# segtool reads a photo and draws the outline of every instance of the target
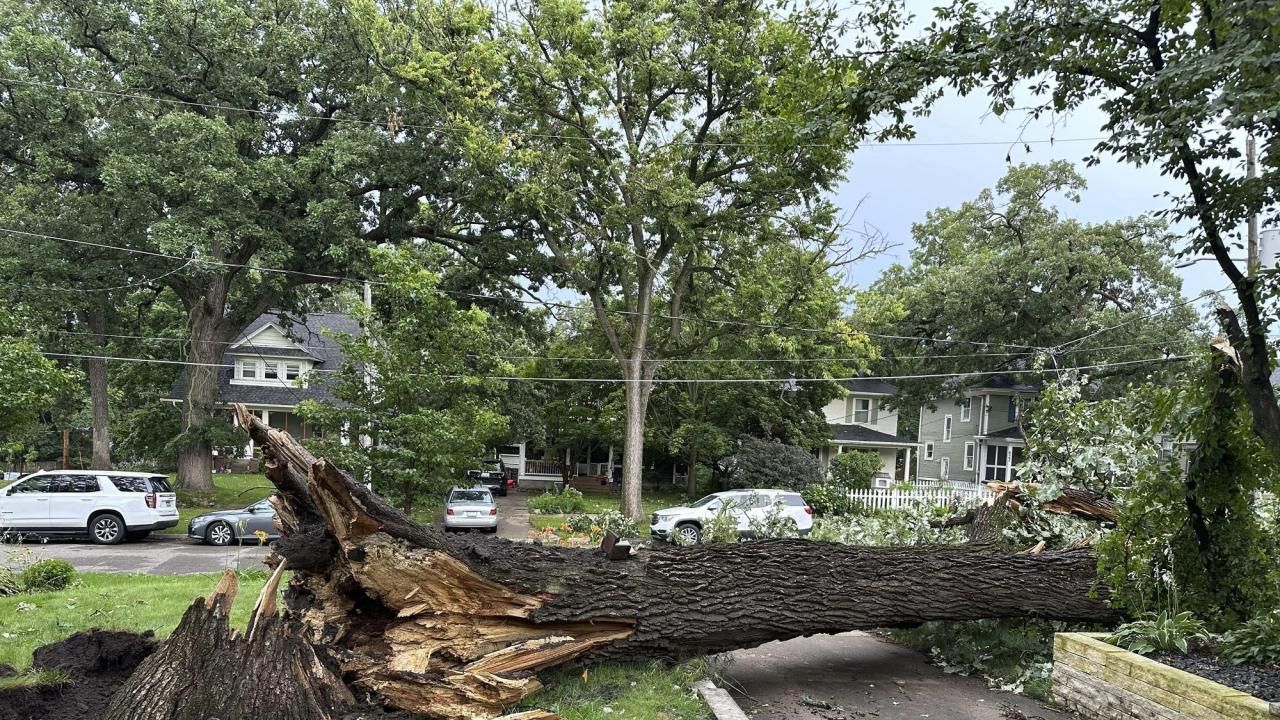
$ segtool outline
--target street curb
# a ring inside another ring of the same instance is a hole
[[[717,686],[710,680],[702,680],[694,683],[693,687],[708,705],[717,720],[749,720],[747,716],[727,691]]]

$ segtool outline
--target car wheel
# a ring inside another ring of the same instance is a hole
[[[106,545],[118,544],[126,538],[126,527],[121,517],[110,513],[106,513],[94,517],[89,523],[89,534],[91,539],[95,544]]]
[[[698,544],[701,539],[701,530],[697,525],[690,523],[687,523],[676,526],[674,534],[681,544]]]
[[[135,531],[126,533],[126,539],[131,542],[137,542],[146,539],[151,533],[151,531]]]
[[[220,521],[212,524],[206,531],[205,538],[208,543],[217,546],[226,546],[232,544],[236,538],[233,530],[229,524]]]

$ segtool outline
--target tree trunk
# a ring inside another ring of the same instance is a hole
[[[182,404],[184,443],[179,453],[177,480],[181,487],[194,492],[209,492],[213,491],[212,474],[212,447],[208,436],[209,426],[219,421],[213,412],[218,396],[218,374],[225,347],[220,314],[215,315],[211,308],[211,303],[199,302],[190,310],[190,330],[189,357],[193,363],[188,374],[188,382]]]
[[[92,446],[91,469],[111,470],[111,452],[108,373],[106,360],[98,356],[85,359],[91,407]],[[94,355],[105,355],[106,341],[106,316],[102,310],[96,308],[87,311],[82,314],[89,331],[94,350]]]
[[[697,492],[697,475],[696,471],[698,456],[698,451],[696,443],[689,453],[687,460],[686,494],[691,498],[695,496]]]
[[[238,406],[238,418],[264,450],[282,537],[276,551],[294,574],[284,598],[291,611],[287,622],[259,623],[243,640],[226,634],[224,621],[207,617],[220,603],[198,601],[155,660],[137,672],[112,708],[107,720],[186,719],[188,685],[168,678],[201,677],[197,694],[211,704],[205,714],[225,720],[293,720],[303,707],[319,718],[331,717],[345,697],[332,685],[337,676],[358,696],[433,718],[491,718],[540,687],[535,673],[552,666],[611,658],[669,660],[816,633],[919,624],[926,621],[1031,616],[1083,622],[1111,622],[1116,614],[1091,593],[1096,578],[1094,557],[1085,552],[1003,555],[972,547],[859,548],[796,539],[649,549],[628,560],[609,561],[601,551],[560,549],[485,537],[447,535],[439,527],[420,526],[328,462],[316,459],[284,432],[270,428]]]
[[[623,363],[624,376],[628,380],[625,384],[626,415],[625,423],[622,488],[620,513],[636,522],[643,521],[642,491],[643,471],[644,430],[648,403],[652,386],[642,362]]]

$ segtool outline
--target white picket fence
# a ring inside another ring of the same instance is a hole
[[[991,490],[981,485],[969,486],[952,485],[948,486],[918,486],[907,489],[875,489],[850,491],[850,498],[869,510],[893,510],[910,508],[920,504],[944,506],[985,499],[993,494]]]

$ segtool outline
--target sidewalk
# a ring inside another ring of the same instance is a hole
[[[734,651],[722,682],[753,720],[853,720],[863,718],[886,720],[1068,720],[1071,716],[1045,708],[1029,698],[989,689],[982,679],[949,674],[925,661],[920,654],[863,633],[848,633],[834,636],[824,635],[770,643],[753,649]]]

